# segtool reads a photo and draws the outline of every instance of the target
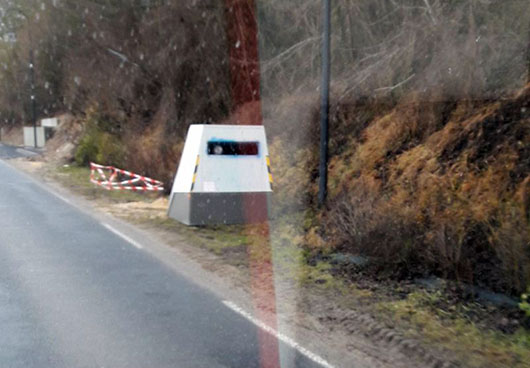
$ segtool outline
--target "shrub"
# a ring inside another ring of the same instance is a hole
[[[327,228],[334,230],[331,236],[339,249],[349,253],[371,256],[375,263],[400,277],[416,273],[422,273],[431,263],[428,255],[429,249],[424,246],[424,236],[421,224],[416,221],[414,217],[415,209],[411,207],[394,208],[376,195],[375,191],[366,187],[366,184],[360,184],[356,190],[340,197],[331,206],[331,210],[327,218]]]
[[[95,162],[106,165],[122,166],[125,156],[125,149],[120,138],[115,134],[110,133],[101,128],[109,125],[103,120],[92,109],[88,111],[85,126],[85,131],[76,151],[75,160],[78,165],[85,166],[91,162]]]
[[[86,132],[80,142],[77,148],[75,155],[75,160],[78,165],[82,166],[86,166],[92,161],[97,161],[98,149],[98,137],[96,132]]]

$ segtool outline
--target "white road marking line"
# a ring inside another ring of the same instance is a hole
[[[62,196],[57,193],[53,191],[50,191],[50,193],[51,193],[57,198],[70,205],[72,205],[71,201]]]
[[[143,246],[137,242],[125,235],[119,231],[115,229],[110,225],[105,223],[102,223],[103,226],[115,234],[131,244],[135,247],[139,249],[143,249]]]
[[[258,327],[272,335],[287,345],[294,349],[314,362],[326,368],[336,368],[324,359],[316,354],[303,347],[295,341],[287,336],[277,331],[273,328],[269,326],[261,321],[255,318],[244,310],[231,301],[223,301],[223,304],[235,312],[239,314],[245,318]]]

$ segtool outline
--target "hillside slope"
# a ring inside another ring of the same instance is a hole
[[[334,118],[332,126],[330,177],[330,198],[326,210],[318,211],[312,227],[307,228],[306,244],[319,252],[339,251],[373,257],[375,271],[390,270],[396,278],[431,274],[456,279],[510,293],[521,293],[530,281],[530,84],[514,96],[498,101],[438,101],[413,94],[393,106],[381,100],[346,103],[334,107]],[[279,183],[279,214],[292,212],[298,203],[312,206],[316,191],[317,151],[315,145],[303,143],[286,159],[284,152],[289,151],[291,132],[285,132],[273,145],[276,173]]]

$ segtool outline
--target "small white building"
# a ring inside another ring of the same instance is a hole
[[[23,132],[24,142],[24,146],[29,147],[35,147],[35,131],[37,135],[37,148],[43,148],[48,140],[52,138],[55,131],[59,126],[62,120],[69,117],[65,114],[63,118],[59,117],[47,118],[40,120],[40,126],[35,127],[29,126],[24,127]]]
[[[23,136],[24,146],[27,147],[44,148],[46,140],[45,133],[45,127],[40,127],[24,126],[23,129]],[[36,141],[35,143],[35,132],[37,137]],[[36,142],[36,146],[35,145]]]
[[[52,118],[46,118],[41,120],[41,126],[47,128],[57,128],[59,124],[59,119],[56,117]]]
[[[272,178],[265,130],[263,126],[221,125],[191,125],[189,130],[176,176],[172,188],[168,216],[188,225],[229,224],[252,223],[267,221],[270,198],[272,193]]]

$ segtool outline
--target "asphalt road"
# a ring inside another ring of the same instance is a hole
[[[143,249],[139,249],[107,229],[96,219],[65,203],[31,180],[0,160],[0,177],[2,181],[0,198],[0,367],[69,367],[139,367],[146,368],[169,367],[261,367],[259,352],[258,327],[223,304],[222,300],[171,269]],[[291,347],[279,342],[282,359],[281,367],[320,367],[315,362]],[[0,155],[14,156],[17,152],[2,145]]]
[[[37,154],[29,149],[24,149],[24,148],[7,145],[0,143],[0,159],[9,159],[21,157],[28,157],[33,156]]]

